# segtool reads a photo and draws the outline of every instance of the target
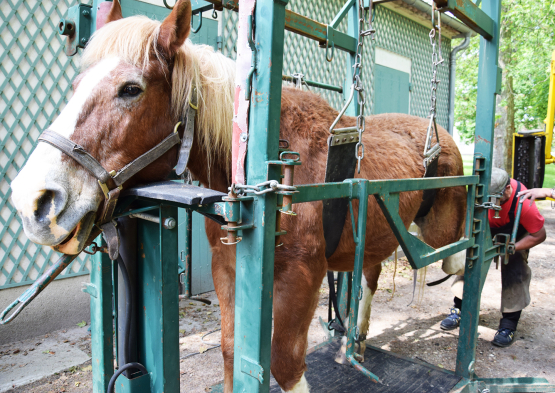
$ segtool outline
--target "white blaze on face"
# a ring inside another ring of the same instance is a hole
[[[100,202],[99,195],[99,187],[95,180],[80,166],[68,165],[67,161],[63,163],[61,151],[46,143],[38,143],[36,148],[21,171],[11,184],[13,203],[23,220],[25,232],[32,241],[41,244],[52,245],[63,240],[76,226],[87,213],[96,210]],[[101,81],[114,71],[120,62],[119,58],[109,58],[102,61],[88,70],[78,86],[74,94],[62,112],[48,128],[69,139],[74,133],[77,121],[86,103]],[[39,202],[46,192],[50,195],[47,210],[38,214]]]
[[[286,392],[283,389],[282,392],[287,393],[309,393],[309,386],[303,373],[302,377],[301,378],[297,384],[290,390]]]
[[[80,83],[73,96],[62,112],[48,128],[69,139],[73,133],[79,116],[85,104],[98,84],[116,68],[121,61],[116,57],[103,60],[90,69]]]

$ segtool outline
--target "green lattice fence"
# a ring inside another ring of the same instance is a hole
[[[0,116],[1,121],[0,140],[0,289],[32,283],[41,273],[57,259],[58,255],[49,248],[35,245],[25,236],[21,222],[9,199],[11,191],[9,185],[23,166],[37,142],[40,133],[60,111],[67,101],[73,78],[77,72],[77,59],[67,57],[64,53],[62,41],[55,27],[70,5],[75,5],[76,1],[62,0],[39,1],[33,0],[1,0],[0,5]],[[63,278],[88,273],[88,257],[81,256],[61,274]]]
[[[1,26],[0,31],[0,110],[2,125],[0,144],[0,289],[31,283],[57,258],[57,254],[48,248],[35,245],[26,238],[20,221],[9,200],[10,194],[9,184],[23,165],[35,145],[41,130],[47,126],[65,104],[71,88],[71,82],[77,71],[77,59],[64,56],[62,42],[56,31],[56,24],[74,2],[67,0],[33,1],[2,0],[0,7]],[[410,114],[426,117],[429,109],[430,49],[427,28],[378,5],[375,18],[376,40],[372,48],[368,43],[365,48],[363,78],[371,96],[370,112],[373,106],[373,82],[374,50],[376,46],[412,59],[411,81],[412,86]],[[286,31],[284,74],[301,72],[309,79],[343,86],[346,56],[342,51],[336,51],[334,60],[330,63],[325,60],[325,52],[313,41]],[[343,0],[293,0],[289,6],[291,10],[328,24],[343,4]],[[222,52],[233,59],[236,55],[235,46],[237,35],[237,13],[225,10],[222,29],[223,41]],[[445,64],[440,70],[441,83],[438,90],[438,117],[440,125],[447,126],[448,108],[448,55]],[[62,278],[88,273],[88,256],[78,258],[64,273]],[[342,106],[342,96],[337,93],[312,88],[338,109]],[[450,40],[443,39],[443,52],[450,54]],[[345,32],[346,26],[344,22],[339,29]]]
[[[374,25],[377,31],[374,44],[369,46],[369,39],[365,40],[362,78],[371,95],[370,112],[374,103],[373,72],[375,47],[379,47],[406,57],[411,58],[411,81],[413,88],[411,95],[410,113],[422,117],[428,116],[430,102],[431,52],[428,35],[428,28],[381,6],[377,6]],[[307,38],[286,31],[285,40],[284,73],[291,75],[295,72],[301,72],[309,79],[342,86],[344,82],[346,56],[344,52],[336,51],[333,61],[329,64],[325,59],[325,50],[318,47],[317,43]],[[323,1],[319,0],[292,0],[287,7],[291,10],[323,23],[329,23],[344,4],[342,0]],[[450,40],[444,37],[442,45],[445,60],[444,64],[439,70],[439,77],[442,82],[438,88],[438,122],[445,128],[448,124],[448,88]],[[223,44],[222,53],[235,59],[235,44],[237,36],[237,13],[224,9]],[[323,96],[338,110],[342,104],[342,98],[340,94],[319,89],[310,88]],[[340,25],[339,30],[346,32],[346,21]]]

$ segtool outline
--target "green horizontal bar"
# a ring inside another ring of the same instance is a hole
[[[488,261],[492,259],[498,255],[500,255],[497,251],[497,246],[493,246],[487,249],[486,250],[484,256],[484,261]]]
[[[456,242],[440,248],[436,249],[434,252],[421,256],[420,261],[418,268],[421,268],[430,265],[430,264],[466,249],[474,245],[474,238],[470,238],[468,239],[463,239]]]
[[[469,0],[436,0],[436,5],[444,11],[449,11],[455,15],[459,19],[471,29],[481,35],[488,40],[493,39],[494,29],[494,23],[492,19],[475,4]]]
[[[371,180],[367,181],[367,189],[369,195],[383,193],[387,192],[392,193],[442,188],[477,184],[479,180],[479,176],[476,175],[472,176],[457,176],[451,177],[399,179],[377,180]]]
[[[384,193],[388,192],[392,193],[450,187],[470,185],[478,183],[479,176],[457,176],[455,177],[450,177],[411,179],[359,180],[361,179],[349,179],[342,182],[318,184],[296,185],[298,193],[293,194],[293,203],[302,203],[328,199],[343,198],[351,198],[355,193],[351,190],[358,186],[357,183],[366,184],[369,195]]]
[[[480,378],[476,380],[484,383],[491,393],[520,392],[555,392],[555,385],[549,383],[546,378],[524,377],[522,378]]]
[[[339,182],[337,183],[327,183],[319,184],[297,185],[295,186],[298,192],[293,194],[293,203],[301,203],[310,202],[328,199],[345,198],[351,198],[353,186],[348,182]]]
[[[292,32],[319,42],[320,46],[325,46],[328,39],[327,33],[328,29],[328,25],[316,21],[289,10],[286,10],[285,17],[285,29]],[[339,31],[330,26],[334,45],[337,48],[350,53],[356,53],[357,39]],[[216,5],[216,8],[223,7],[237,12],[239,8],[239,0],[207,0],[211,3]]]
[[[318,82],[305,79],[302,81],[305,83],[309,86],[316,87],[329,90],[334,91],[341,93],[343,92],[343,88],[339,86],[331,85],[319,82]],[[289,82],[295,83],[296,82],[296,78],[292,77],[294,76],[283,75],[282,80]]]

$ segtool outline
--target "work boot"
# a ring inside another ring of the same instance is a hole
[[[460,324],[460,311],[458,308],[454,307],[450,309],[450,314],[441,322],[440,327],[443,330],[452,330],[458,328]]]
[[[514,341],[514,335],[515,331],[508,328],[503,328],[498,330],[493,339],[492,344],[501,347],[507,347],[511,345]]]

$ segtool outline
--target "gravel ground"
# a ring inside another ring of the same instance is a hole
[[[501,289],[500,274],[493,263],[483,291],[476,359],[476,372],[481,377],[544,377],[555,384],[555,333],[554,325],[555,311],[553,307],[555,296],[551,290],[555,285],[553,256],[555,252],[555,211],[550,208],[548,202],[540,202],[539,206],[546,220],[548,240],[531,250],[529,261],[533,274],[531,292],[532,304],[523,312],[516,335],[517,340],[511,347],[502,349],[494,346],[490,343],[496,331],[501,314],[499,310]],[[453,297],[449,289],[449,282],[417,292],[415,300],[409,307],[412,295],[412,272],[405,259],[399,259],[394,287],[393,279],[394,263],[390,262],[385,265],[373,303],[372,318],[368,344],[411,357],[416,357],[432,364],[451,370],[455,367],[458,331],[444,332],[438,326],[451,305]],[[219,348],[211,349],[210,342],[218,343],[220,336],[218,329],[220,316],[217,298],[211,293],[204,296],[213,300],[213,305],[207,306],[195,302],[183,301],[180,305],[181,392],[208,392],[210,387],[223,380],[223,361]],[[91,392],[91,367],[89,362],[28,385],[14,388],[12,392]],[[309,347],[315,346],[327,338],[318,321],[318,317],[327,318],[327,286],[324,282],[321,289],[320,305],[312,322],[309,334]],[[439,262],[428,267],[425,278],[428,283],[444,276]],[[0,348],[0,356],[10,356],[16,348],[16,344]],[[89,341],[86,336],[78,343],[84,352],[90,353]],[[64,341],[64,335],[61,331],[50,334]]]

